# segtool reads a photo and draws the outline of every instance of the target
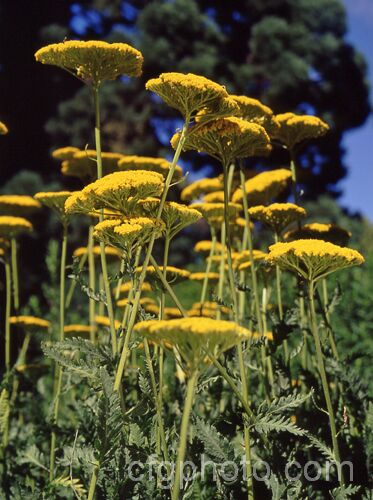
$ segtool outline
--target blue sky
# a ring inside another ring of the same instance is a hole
[[[346,163],[349,168],[348,177],[340,183],[344,193],[340,203],[352,210],[358,210],[373,222],[373,118],[371,115],[364,126],[349,132],[343,142],[346,149]],[[343,0],[347,9],[349,30],[348,38],[358,50],[364,54],[369,66],[369,81],[373,83],[373,0]]]

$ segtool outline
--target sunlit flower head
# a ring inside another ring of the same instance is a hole
[[[105,254],[108,259],[115,259],[115,260],[122,257],[122,252],[115,248],[110,246],[105,246]],[[88,254],[88,250],[87,247],[79,247],[75,249],[73,253],[73,257],[78,258],[80,258]],[[92,250],[93,256],[98,259],[102,258],[101,257],[101,250],[100,246],[96,245],[92,247]]]
[[[99,315],[96,315],[95,318],[95,324],[100,327],[109,328],[110,328],[110,320],[108,317]],[[119,329],[121,325],[120,321],[116,320],[114,320],[114,326],[117,331]]]
[[[180,310],[176,307],[165,307],[163,313],[164,311],[164,319],[171,319],[182,318],[183,316]]]
[[[133,283],[130,281],[127,282],[122,284],[119,289],[119,294],[122,295],[127,295],[133,288]],[[150,284],[146,282],[143,282],[141,288],[141,292],[143,293],[147,293],[152,292],[152,289]]]
[[[195,203],[191,205],[191,208],[194,208],[200,212],[210,225],[212,219],[219,217],[224,217],[224,203]],[[235,218],[242,209],[242,206],[236,203],[229,202],[228,205],[228,216],[231,218]]]
[[[194,247],[194,251],[198,253],[207,254],[209,254],[211,250],[213,242],[209,240],[204,240],[197,242]],[[215,241],[215,252],[221,252],[223,248],[223,245],[219,242]]]
[[[67,211],[65,209],[65,201],[73,195],[76,195],[76,192],[64,191],[59,191],[57,192],[40,192],[35,194],[34,197],[37,201],[41,202],[42,204],[56,212],[62,219],[66,219],[67,215]]]
[[[206,368],[210,363],[208,355],[217,358],[225,351],[243,341],[250,339],[251,335],[250,331],[232,322],[199,317],[197,318],[187,318],[158,321],[145,321],[138,323],[135,327],[135,331],[155,343],[167,348],[171,347],[177,350],[182,360],[185,372],[189,373]]]
[[[139,305],[143,308],[147,307],[150,305],[154,306],[157,304],[156,303],[154,299],[149,297],[141,297],[139,301]],[[128,304],[132,304],[131,303],[126,297],[125,299],[121,299],[117,301],[117,306],[121,308],[123,308],[127,306]]]
[[[189,279],[192,281],[194,281],[202,283],[205,279],[207,275],[207,277],[210,284],[216,284],[219,280],[219,273],[215,272],[211,272],[207,273],[203,272],[195,272],[190,274]]]
[[[189,271],[172,266],[166,266],[166,279],[169,284],[177,284],[188,279],[190,275]],[[158,289],[163,289],[163,285],[154,266],[148,266],[146,270],[146,274],[147,280],[152,286]],[[135,271],[139,275],[142,271],[142,266],[138,266]],[[163,266],[159,266],[159,270],[163,273]]]
[[[188,317],[206,317],[215,318],[218,310],[225,315],[229,315],[231,311],[229,307],[221,305],[219,305],[215,302],[208,301],[203,303],[197,302],[193,303],[191,308],[188,312]]]
[[[154,196],[158,196],[162,193],[164,185],[164,178],[161,174],[154,172],[140,170],[136,171],[131,171],[115,172],[105,176],[88,185],[80,192],[75,196],[68,200],[65,207],[67,213],[83,213],[88,214],[95,210],[106,209],[117,211],[125,215],[133,213],[138,201],[141,199]]]
[[[307,140],[315,139],[324,135],[329,131],[329,125],[319,118],[311,115],[299,115],[289,112],[282,114],[276,115],[276,119],[280,126],[278,130],[273,133],[273,137],[281,142],[289,149],[291,149],[295,146]]]
[[[256,123],[252,123],[237,117],[229,117],[215,120],[202,125],[196,125],[190,128],[186,137],[183,147],[183,151],[193,150],[210,155],[225,165],[235,161],[236,159],[254,156],[266,155],[271,151],[270,139],[264,128]],[[180,139],[180,134],[178,131],[171,140],[171,144],[175,149]]]
[[[6,123],[4,123],[0,121],[0,135],[4,135],[8,134],[9,131],[8,128],[5,124]]]
[[[169,106],[178,110],[185,118],[195,114],[200,110],[204,108],[218,106],[221,100],[228,97],[228,94],[224,87],[204,77],[190,73],[188,74],[171,72],[167,73],[163,73],[157,78],[149,80],[146,84],[146,89],[158,94],[165,102]]]
[[[205,194],[203,198],[203,201],[207,203],[224,203],[224,191],[220,190],[222,191],[217,191]]]
[[[66,176],[78,177],[83,180],[87,179],[90,181],[97,178],[97,154],[95,150],[90,150],[79,150],[75,152],[68,158],[63,161],[61,167],[61,173]],[[101,152],[102,168],[103,175],[106,175],[115,172],[119,170],[118,163],[122,156],[123,155],[119,153],[105,152]]]
[[[21,217],[9,216],[0,216],[0,237],[7,239],[14,238],[22,234],[32,232],[33,228],[32,224],[26,219]]]
[[[306,212],[303,208],[292,203],[274,203],[268,206],[261,205],[250,208],[249,211],[250,215],[253,219],[265,224],[279,234],[290,224],[303,218],[306,217]]]
[[[303,239],[285,243],[280,242],[269,247],[270,252],[267,259],[270,264],[280,265],[280,267],[297,273],[305,279],[311,281],[318,280],[335,271],[355,265],[361,265],[364,261],[363,256],[355,250],[338,246],[322,240],[312,239]]]
[[[64,333],[65,337],[71,338],[76,337],[80,337],[88,339],[90,338],[91,331],[91,327],[87,325],[77,324],[73,324],[69,325],[64,326]]]
[[[10,324],[15,325],[23,330],[28,333],[44,332],[50,330],[51,324],[49,321],[33,316],[20,315],[22,316],[10,316]]]
[[[190,201],[198,199],[201,195],[205,195],[207,193],[211,193],[217,191],[223,190],[223,180],[220,178],[203,178],[205,179],[200,179],[190,184],[183,189],[181,193],[181,199],[184,201]]]
[[[339,226],[333,224],[315,223],[304,224],[300,229],[295,229],[287,232],[284,236],[285,241],[291,241],[299,239],[319,239],[333,243],[342,246],[346,246],[351,236],[350,232]]]
[[[7,215],[22,216],[30,214],[36,211],[41,208],[41,204],[31,196],[23,195],[0,195],[0,214]]]
[[[264,205],[269,203],[289,186],[292,177],[290,171],[286,169],[278,169],[260,173],[249,179],[245,183],[245,187],[247,198],[248,206]],[[233,202],[240,203],[243,199],[243,191],[241,187],[233,193],[232,200]]]
[[[237,115],[247,121],[256,123],[264,127],[270,136],[280,128],[272,110],[267,106],[263,104],[258,100],[253,98],[241,95],[232,95],[231,98],[235,101],[239,108],[239,111]]]
[[[68,71],[93,86],[97,86],[105,80],[114,80],[121,75],[131,76],[136,77],[141,75],[143,59],[141,52],[127,44],[123,43],[109,43],[102,41],[82,41],[72,40],[49,45],[41,48],[35,54],[35,59],[39,62],[46,64],[57,66]]]
[[[251,253],[249,250],[245,250],[235,254],[233,260],[233,266],[237,268],[241,266],[243,264],[248,262],[251,263]],[[252,256],[254,261],[260,261],[266,259],[267,255],[266,253],[259,250],[254,249],[252,252]]]
[[[54,159],[62,161],[71,159],[74,155],[76,153],[80,151],[79,148],[71,146],[66,146],[68,147],[64,147],[58,148],[53,151],[52,152],[52,156]]]
[[[118,165],[119,170],[144,170],[161,173],[166,179],[169,172],[171,164],[170,162],[162,158],[158,158],[139,156],[132,156],[122,155],[121,159],[119,160]],[[173,177],[173,181],[180,180],[183,174],[182,168],[176,164],[175,171]]]

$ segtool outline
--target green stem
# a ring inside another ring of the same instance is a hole
[[[88,258],[89,287],[93,294],[95,291],[96,284],[95,271],[95,264],[93,251],[94,241],[93,234],[94,228],[91,224],[89,227],[88,244],[87,250]],[[96,307],[95,301],[93,298],[89,298],[89,311],[90,333],[90,341],[95,344],[96,336],[95,306]]]
[[[204,304],[206,300],[207,291],[209,279],[209,274],[211,270],[212,262],[212,257],[214,256],[215,252],[216,243],[217,239],[215,230],[211,225],[211,245],[209,254],[206,267],[200,299],[201,313]]]
[[[125,260],[124,255],[121,259],[120,270],[120,277],[117,284],[115,295],[115,299],[116,301],[119,300],[120,293],[120,289],[123,282],[123,277],[125,266]]]
[[[11,303],[11,294],[12,278],[11,267],[7,258],[5,264],[6,289],[6,298],[5,321],[5,363],[6,373],[9,374],[10,368],[10,359],[11,355],[10,350],[10,325]]]
[[[281,279],[281,272],[280,268],[277,264],[276,267],[276,285],[277,297],[278,311],[280,322],[284,321],[283,320],[283,306],[282,302]],[[289,352],[288,343],[286,339],[284,339],[283,344],[283,345],[285,364],[288,365],[289,361]],[[277,232],[275,232],[275,243],[279,243],[279,236]]]
[[[138,307],[141,295],[141,288],[145,278],[147,269],[149,263],[155,240],[156,233],[154,231],[150,240],[144,260],[142,270],[139,277],[138,284],[138,288],[135,295],[133,307],[129,319],[126,335],[129,339],[132,333],[133,328],[135,324]],[[177,162],[180,156],[185,139],[186,132],[191,117],[187,117],[182,130],[177,148],[167,176],[156,218],[159,220],[163,211],[163,209],[175,170]],[[114,389],[118,391],[120,386],[128,354],[128,349],[123,348],[118,366],[115,377]]]
[[[327,281],[325,277],[320,281],[322,282],[323,302],[324,313],[326,322],[326,328],[331,347],[334,356],[336,360],[339,360],[339,356],[335,340],[332,329],[330,326],[330,316],[328,308],[329,301],[328,294]]]
[[[299,203],[299,198],[297,186],[297,174],[295,157],[295,153],[293,149],[291,149],[290,151],[289,149],[290,159],[290,168],[292,176],[292,191],[293,195],[294,203],[298,205]]]
[[[66,295],[66,310],[68,309],[71,303],[72,297],[74,293],[77,283],[77,281],[73,279],[70,284],[68,291]],[[88,254],[86,251],[86,253],[82,255],[79,261],[79,270],[82,270],[88,258]],[[88,248],[87,246],[87,250],[88,252]]]
[[[340,456],[334,412],[330,394],[324,362],[317,322],[314,299],[315,285],[313,281],[310,281],[308,285],[309,301],[311,325],[312,332],[315,344],[317,362],[319,371],[321,378],[329,419],[334,455],[338,465],[340,462]],[[340,483],[343,487],[344,481],[341,473]]]
[[[15,238],[11,238],[11,261],[13,281],[13,296],[15,313],[17,314],[19,309],[19,280],[18,275],[17,252],[17,243]]]
[[[226,250],[225,246],[226,236],[226,227],[225,222],[222,222],[221,227],[221,256],[219,268],[218,295],[219,299],[223,300],[224,283],[225,275],[225,262]],[[221,307],[218,306],[217,311],[217,319],[221,320]]]
[[[183,414],[182,418],[180,434],[177,457],[174,482],[172,492],[172,500],[178,500],[180,496],[181,476],[184,461],[186,452],[189,423],[190,416],[192,408],[196,385],[198,378],[198,372],[197,370],[193,372],[188,380],[186,398],[185,398]]]
[[[96,464],[94,467],[91,478],[89,488],[88,496],[87,500],[93,500],[95,495],[95,491],[98,478],[98,476],[100,468],[100,464]]]

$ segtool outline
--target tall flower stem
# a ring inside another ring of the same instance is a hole
[[[278,311],[280,322],[284,321],[283,320],[283,305],[282,301],[281,280],[281,271],[278,265],[276,265],[276,285],[277,299]],[[288,365],[289,361],[289,353],[288,342],[284,338],[283,345],[285,364]],[[275,243],[279,243],[279,235],[276,231],[274,235],[275,237]]]
[[[318,328],[314,301],[315,287],[315,283],[311,280],[308,285],[309,303],[310,311],[311,327],[315,345],[317,362],[320,375],[329,418],[333,449],[336,462],[340,464],[340,454],[338,442],[334,411],[331,399],[327,377],[326,373]],[[342,486],[344,482],[343,478],[341,473],[340,482]]]
[[[200,298],[201,310],[202,312],[203,305],[206,300],[207,290],[209,278],[208,277],[211,270],[212,262],[213,255],[214,257],[217,238],[215,229],[211,226],[211,245],[209,254],[206,267],[205,276],[203,282],[203,284]]]
[[[68,309],[71,303],[72,297],[74,293],[77,284],[77,280],[71,280],[71,282],[68,291],[66,295],[66,309]],[[79,270],[82,270],[88,258],[88,245],[87,248],[87,252],[80,258],[78,266],[79,266]]]
[[[115,296],[115,300],[118,300],[120,295],[120,289],[122,285],[123,281],[123,276],[125,268],[125,260],[124,256],[122,256],[120,266],[120,276],[116,287]]]
[[[106,299],[106,303],[110,325],[110,332],[113,356],[117,354],[117,339],[115,327],[115,321],[112,300],[110,285],[108,277],[107,263],[105,251],[105,244],[101,240],[100,244],[101,262]],[[97,177],[98,179],[102,178],[103,171],[102,170],[101,137],[100,109],[99,92],[99,87],[98,85],[93,88],[94,94],[95,118],[95,140],[97,160]],[[101,210],[100,217],[100,222],[103,222],[103,210]]]
[[[94,229],[92,225],[89,226],[88,245],[87,249],[88,259],[89,288],[94,294],[96,285],[95,270],[95,266],[93,250],[94,241],[93,238],[93,233]],[[90,339],[92,343],[95,343],[96,335],[95,312],[95,301],[93,298],[89,298],[89,312],[90,334]]]
[[[182,418],[179,442],[176,465],[174,482],[172,492],[172,500],[178,500],[180,496],[180,488],[182,468],[186,452],[189,422],[196,387],[198,378],[198,372],[196,369],[190,376],[187,383],[187,389]]]
[[[63,233],[61,249],[60,270],[60,280],[59,327],[59,341],[64,341],[65,308],[65,279],[67,244],[67,232],[68,230],[67,223],[63,223]],[[55,367],[54,394],[52,422],[53,427],[57,425],[58,421],[61,389],[63,372],[62,367],[56,364]],[[56,437],[56,432],[53,428],[51,435],[50,462],[49,476],[51,482],[54,478],[55,459]]]
[[[324,313],[326,322],[326,328],[332,351],[334,356],[336,360],[339,360],[339,356],[332,328],[330,326],[330,319],[329,308],[328,310],[329,305],[328,290],[326,277],[321,280],[322,288]]]
[[[17,252],[17,242],[15,238],[11,238],[11,256],[12,276],[13,278],[12,282],[13,286],[13,294],[14,308],[17,315],[19,308],[19,280],[18,275]]]
[[[147,269],[150,259],[154,244],[156,234],[154,231],[150,240],[144,260],[142,270],[139,277],[138,283],[138,287],[136,291],[133,305],[128,322],[127,333],[129,339],[136,320],[137,311],[141,295],[141,288],[145,278]],[[191,117],[187,117],[183,126],[178,144],[166,180],[156,218],[159,220],[161,216],[166,199],[176,167],[177,162],[180,156],[185,139],[186,132]],[[115,376],[114,389],[119,390],[128,354],[128,350],[124,345],[121,355],[118,367]]]
[[[7,258],[5,261],[5,269],[6,291],[6,297],[5,320],[5,363],[6,373],[8,374],[10,370],[10,360],[11,356],[10,347],[10,325],[11,303],[12,300],[11,295],[12,277],[11,266]]]
[[[219,268],[218,294],[219,299],[223,299],[224,284],[225,274],[225,266],[226,250],[225,246],[226,236],[226,226],[224,221],[221,225],[221,256]],[[217,307],[217,319],[221,320],[221,307]]]

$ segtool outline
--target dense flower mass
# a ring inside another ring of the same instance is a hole
[[[119,294],[121,295],[128,294],[132,289],[133,291],[133,283],[130,281],[121,285],[119,289]],[[141,292],[143,293],[152,292],[152,289],[150,284],[146,282],[143,282],[141,286]]]
[[[119,250],[110,246],[105,246],[105,254],[107,258],[121,258],[122,254]],[[78,258],[80,258],[88,254],[88,248],[86,247],[79,247],[75,249],[73,253],[73,257]],[[94,257],[99,258],[101,257],[101,250],[100,246],[96,245],[92,247],[92,252],[94,256]]]
[[[5,123],[4,123],[0,121],[0,135],[6,135],[8,132],[8,128]]]
[[[196,253],[208,254],[211,250],[213,243],[212,241],[208,240],[203,240],[198,242],[197,242],[194,247],[194,251],[198,252]],[[220,242],[216,242],[214,243],[215,251],[217,252],[221,252],[223,248],[223,246]]]
[[[179,319],[158,321],[145,321],[138,323],[135,327],[135,331],[152,341],[166,348],[170,346],[176,348],[185,364],[185,370],[188,372],[197,369],[201,369],[203,365],[209,365],[208,355],[218,358],[225,351],[243,341],[251,339],[251,332],[248,330],[232,322],[212,319],[208,318],[183,318]]]
[[[67,147],[63,147],[55,149],[52,153],[52,157],[57,160],[64,161],[64,160],[68,160],[74,156],[74,154],[80,151],[79,148],[71,146],[65,146]]]
[[[190,184],[183,189],[181,193],[181,199],[184,201],[190,201],[198,199],[202,195],[204,194],[222,190],[223,188],[223,183],[222,179],[218,178],[203,178],[205,179],[200,179]]]
[[[292,203],[274,203],[266,207],[262,205],[252,207],[249,210],[250,216],[255,220],[257,220],[269,226],[278,234],[282,232],[288,225],[305,217],[307,212],[303,208]]]
[[[18,326],[28,332],[35,332],[44,330],[48,330],[51,326],[50,322],[44,319],[38,317],[32,316],[20,315],[22,316],[10,316],[10,323]]]
[[[264,128],[260,125],[235,117],[228,117],[214,120],[202,125],[197,124],[188,131],[183,147],[183,151],[194,150],[199,152],[206,153],[215,158],[225,165],[227,165],[237,159],[261,155],[266,155],[271,151],[270,139]],[[180,134],[178,131],[171,140],[171,144],[175,150],[180,138]]]
[[[29,232],[33,230],[32,224],[26,219],[22,217],[10,216],[0,216],[0,237],[7,239],[16,237],[23,233]]]
[[[41,204],[31,196],[23,195],[0,195],[0,214],[19,215],[24,215],[32,213],[40,208]]]
[[[186,270],[178,268],[174,266],[166,266],[166,275],[168,283],[175,284],[185,280],[189,278],[190,272]],[[162,284],[158,275],[156,268],[153,266],[148,266],[146,269],[146,275],[148,280],[152,285],[155,284],[158,288],[162,288]],[[135,271],[139,275],[142,271],[142,267],[138,266]],[[163,274],[164,267],[159,265],[159,269]]]
[[[127,44],[121,43],[109,43],[102,41],[80,41],[72,40],[46,46],[38,50],[35,54],[35,59],[39,62],[46,64],[55,65],[72,73],[86,82],[96,86],[105,80],[115,80],[119,75],[134,76],[141,76],[143,59],[141,52]]]
[[[248,206],[253,206],[270,203],[271,201],[288,187],[291,181],[292,176],[290,171],[286,169],[278,169],[261,173],[247,180],[245,184],[245,189],[247,197]],[[233,194],[232,201],[238,203],[243,200],[243,190],[240,186]]]
[[[190,206],[199,211],[208,222],[212,219],[219,217],[224,217],[224,203],[195,203]],[[229,217],[235,217],[243,207],[239,204],[230,202],[228,205],[228,211]]]
[[[201,272],[195,272],[190,274],[189,279],[193,281],[201,282],[205,280],[206,277],[209,281],[209,282],[216,283],[219,281],[219,273],[215,272],[207,272],[209,273]]]
[[[270,252],[267,258],[269,263],[278,265],[282,268],[295,272],[310,281],[314,281],[324,277],[335,271],[355,265],[361,265],[364,261],[363,256],[355,250],[338,246],[322,240],[312,239],[302,239],[291,242],[283,243],[284,242],[277,243],[269,247]]]
[[[85,179],[92,180],[97,178],[97,154],[95,150],[89,150],[87,149],[82,151],[78,150],[71,154],[69,158],[65,158],[61,166],[61,174],[68,176],[77,177],[84,180]],[[104,176],[119,170],[118,165],[119,160],[122,158],[122,154],[109,152],[101,152],[102,171]]]
[[[130,156],[122,155],[118,162],[118,166],[119,170],[146,170],[160,173],[166,178],[169,172],[171,164],[166,160],[162,158],[158,158],[139,156]],[[173,178],[174,182],[180,179],[183,175],[182,168],[176,164]]]
[[[171,107],[175,108],[185,117],[189,117],[205,107],[210,108],[219,105],[222,99],[227,98],[228,94],[224,87],[204,77],[190,73],[186,74],[172,72],[168,73],[163,73],[157,78],[149,80],[146,84],[146,89],[152,91],[157,94]]]
[[[110,326],[110,320],[108,317],[99,315],[96,315],[95,318],[95,322],[97,326],[99,326],[109,328]],[[118,330],[120,327],[121,326],[120,321],[116,320],[115,319],[114,325],[116,330]]]
[[[235,101],[239,108],[239,111],[237,115],[245,120],[256,123],[264,127],[267,132],[271,137],[279,128],[279,125],[272,110],[267,106],[263,104],[258,100],[253,98],[242,95],[232,95],[231,98]]]
[[[324,121],[317,117],[308,115],[298,115],[289,112],[281,114],[275,116],[280,128],[273,133],[273,137],[283,143],[286,147],[290,149],[304,141],[314,139],[324,135],[328,132],[329,126]]]
[[[59,191],[57,192],[40,192],[35,194],[34,198],[41,203],[47,207],[57,212],[60,216],[65,217],[66,215],[65,204],[66,200],[70,198],[71,196],[76,194],[75,192],[65,191]]]
[[[91,327],[87,325],[77,324],[72,324],[70,325],[66,325],[64,328],[64,335],[67,337],[77,337],[90,338],[91,331]]]
[[[286,241],[291,241],[299,239],[321,239],[342,246],[346,246],[351,236],[350,232],[339,226],[333,224],[317,223],[304,224],[300,229],[295,229],[287,232],[284,236]]]

